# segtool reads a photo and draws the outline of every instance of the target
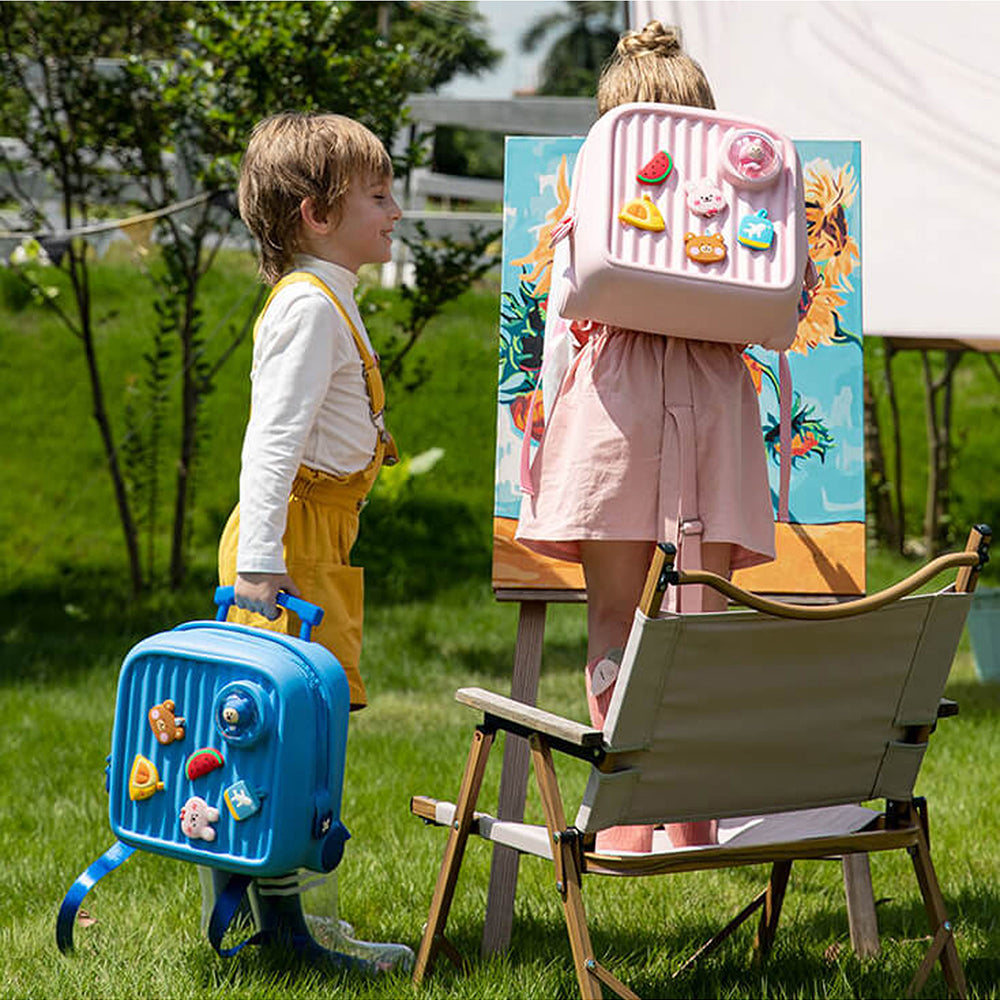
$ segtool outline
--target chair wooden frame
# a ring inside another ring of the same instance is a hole
[[[553,751],[590,762],[595,774],[615,773],[624,759],[635,764],[635,749],[625,754],[608,746],[605,732],[473,687],[457,691],[456,700],[483,713],[483,722],[476,727],[455,806],[420,795],[411,800],[411,812],[429,823],[451,828],[412,977],[418,985],[431,971],[439,951],[461,968],[462,958],[444,934],[468,837],[473,833],[551,859],[556,890],[562,904],[580,993],[583,1000],[602,998],[604,986],[623,999],[637,996],[595,958],[583,906],[582,883],[583,875],[642,876],[769,863],[772,869],[767,886],[732,920],[679,968],[678,973],[719,945],[748,918],[760,911],[754,948],[762,959],[771,951],[793,860],[859,856],[889,850],[906,850],[910,855],[933,937],[932,943],[909,987],[911,996],[921,988],[938,960],[950,992],[965,998],[966,982],[930,853],[926,804],[922,799],[886,797],[886,807],[859,831],[758,844],[705,846],[646,855],[597,853],[594,834],[568,824],[553,761]],[[970,534],[965,550],[940,557],[893,587],[869,597],[839,605],[815,607],[782,604],[757,596],[707,572],[681,572],[673,569],[673,546],[661,546],[651,565],[639,610],[650,619],[656,615],[668,585],[707,584],[765,615],[817,621],[851,617],[882,608],[913,592],[942,571],[959,568],[953,591],[970,594],[988,557],[990,529],[979,525]],[[522,824],[502,824],[475,810],[490,749],[498,731],[527,737],[545,821],[548,846],[521,847],[516,839],[526,827]],[[906,726],[900,742],[921,750],[937,722]],[[938,717],[957,713],[956,703],[940,698]]]

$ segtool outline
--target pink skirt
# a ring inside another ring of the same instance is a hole
[[[683,442],[685,460],[694,463],[698,516],[703,526],[702,542],[732,544],[731,565],[734,570],[774,559],[773,513],[756,391],[738,347],[611,328],[589,338],[566,373],[531,469],[535,493],[523,496],[516,539],[540,554],[578,562],[581,539],[677,541],[682,451],[676,416],[686,409],[693,421],[694,442]]]

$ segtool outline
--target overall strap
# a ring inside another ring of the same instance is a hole
[[[297,283],[308,283],[324,292],[348,326],[355,344],[364,366],[367,382],[367,374],[370,368],[377,367],[377,361],[368,348],[361,334],[336,295],[325,282],[311,272],[303,271],[295,271],[285,275],[274,285],[265,303],[257,322],[259,323],[276,294],[289,285]],[[381,408],[375,409],[375,400],[371,400],[376,415],[381,412]]]
[[[135,848],[117,840],[116,843],[90,865],[75,881],[67,893],[62,903],[57,917],[56,932],[57,945],[61,952],[65,953],[73,949],[73,928],[79,908],[88,892],[98,881],[125,862],[134,853]]]
[[[667,411],[676,423],[679,452],[678,473],[679,487],[677,529],[678,569],[699,570],[703,568],[702,547],[703,524],[700,517],[694,416],[692,406],[670,407]],[[701,587],[681,593],[684,588],[676,587],[671,589],[672,602],[677,613],[703,611]]]
[[[678,449],[678,466],[676,472],[678,484],[677,534],[677,568],[684,570],[703,570],[702,550],[703,524],[700,514],[695,417],[690,364],[686,366],[687,399],[685,405],[667,407],[667,413],[676,426]],[[667,603],[675,613],[703,611],[702,588],[672,588]]]
[[[370,414],[377,433],[377,437],[382,446],[383,456],[379,458],[377,449],[375,461],[379,464],[394,464],[399,459],[395,444],[387,429],[377,423],[385,408],[385,394],[377,357],[368,348],[363,337],[337,296],[327,284],[309,271],[293,271],[282,277],[273,287],[255,324],[254,333],[256,338],[257,328],[275,295],[286,286],[297,283],[308,283],[319,289],[327,296],[350,330],[363,367],[363,376],[369,401]]]

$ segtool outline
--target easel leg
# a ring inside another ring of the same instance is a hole
[[[510,940],[519,858],[519,854],[510,848],[496,846],[493,853],[485,922],[481,949],[484,956],[506,950]],[[530,705],[536,704],[545,624],[546,601],[527,601],[521,602],[510,697]],[[497,815],[499,819],[518,822],[523,819],[529,766],[529,748],[524,738],[506,734]]]
[[[841,857],[851,943],[855,954],[860,958],[872,957],[881,951],[868,853],[859,853]]]

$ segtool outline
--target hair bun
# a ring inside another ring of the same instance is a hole
[[[657,20],[652,20],[644,28],[627,31],[618,42],[619,53],[623,55],[637,56],[647,54],[657,54],[663,56],[670,56],[681,52],[681,35],[679,27],[666,26]]]

